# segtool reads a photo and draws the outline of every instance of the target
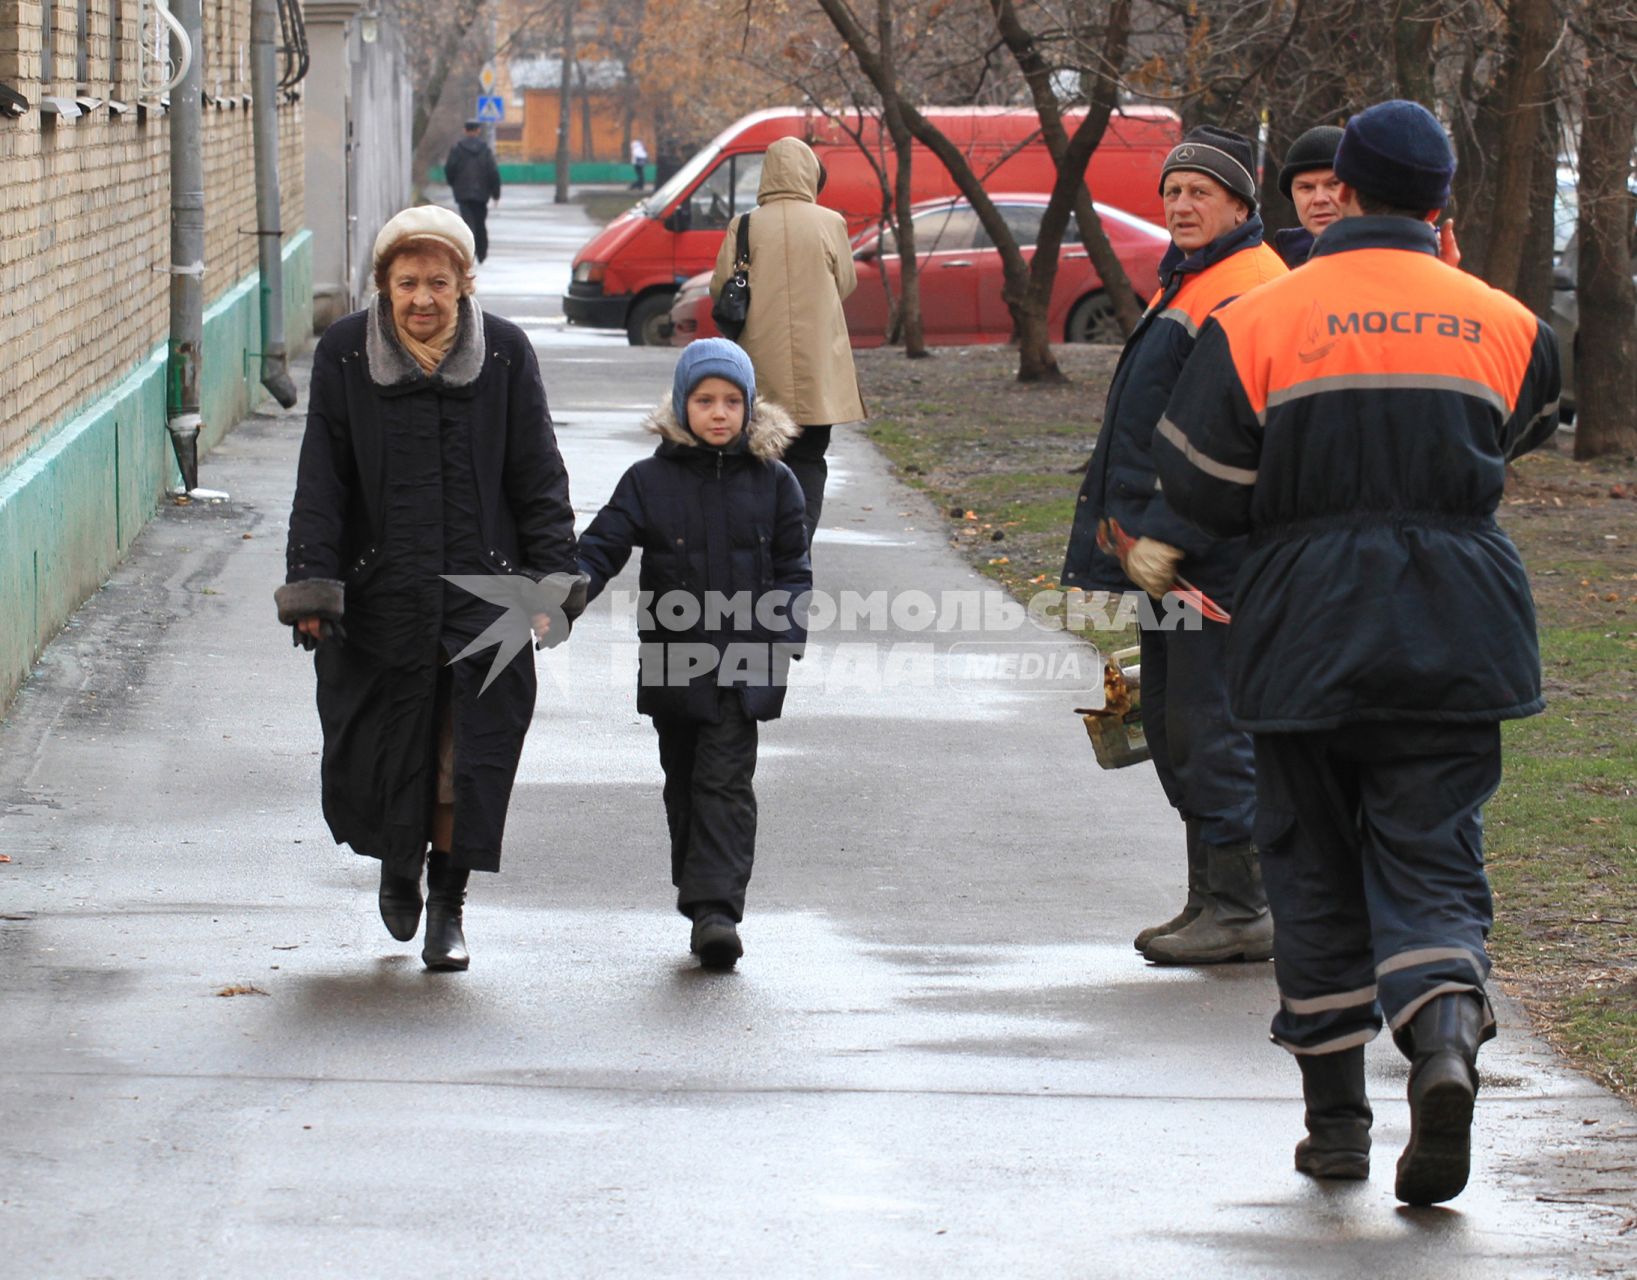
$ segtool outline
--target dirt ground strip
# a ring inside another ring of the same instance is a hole
[[[1583,1068],[1629,1097],[1637,1098],[1637,734],[1631,732],[1637,694],[1637,459],[1573,462],[1571,436],[1560,431],[1557,448],[1532,453],[1512,466],[1499,518],[1524,555],[1535,591],[1548,710],[1544,715],[1506,726],[1506,778],[1486,814],[1489,865],[1497,897],[1493,953],[1501,979],[1524,1002],[1545,1036]],[[1015,382],[1016,353],[1006,346],[940,349],[928,360],[908,361],[894,348],[856,353],[870,421],[868,432],[908,484],[925,492],[943,514],[950,540],[976,567],[1022,599],[1056,586],[1078,486],[1097,430],[1118,349],[1100,346],[1059,347],[1057,357],[1070,382],[1026,386]]]

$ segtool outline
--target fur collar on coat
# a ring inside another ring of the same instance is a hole
[[[367,310],[366,352],[369,376],[376,385],[383,388],[399,387],[427,376],[398,340],[389,298],[378,294]],[[455,341],[432,377],[448,386],[464,387],[473,383],[482,372],[485,352],[483,313],[471,295],[459,299],[459,321]]]
[[[801,429],[783,408],[761,397],[757,397],[744,437],[747,452],[760,461],[766,462],[780,459],[788,448],[799,436]],[[704,443],[677,420],[669,396],[644,421],[643,428],[675,446],[705,448]]]

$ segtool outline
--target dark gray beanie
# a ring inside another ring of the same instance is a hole
[[[1350,118],[1337,150],[1333,169],[1342,181],[1376,199],[1398,207],[1422,211],[1443,208],[1449,203],[1451,182],[1457,165],[1446,131],[1426,108],[1414,101],[1392,100],[1372,106]]]
[[[1202,172],[1214,178],[1254,209],[1257,205],[1254,150],[1249,138],[1232,131],[1205,125],[1190,130],[1166,158],[1160,176],[1160,188],[1163,193],[1165,177],[1172,171],[1183,170]]]
[[[1279,176],[1278,184],[1281,194],[1287,199],[1291,198],[1293,179],[1301,173],[1314,170],[1333,169],[1337,149],[1344,132],[1337,126],[1317,126],[1306,131],[1295,140],[1287,151]]]

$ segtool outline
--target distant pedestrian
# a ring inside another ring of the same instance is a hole
[[[733,218],[726,230],[711,283],[713,297],[732,275],[739,219],[750,216],[750,310],[739,343],[750,356],[765,395],[788,411],[801,426],[800,436],[784,457],[801,484],[806,506],[806,526],[811,540],[821,515],[827,472],[826,454],[834,425],[864,418],[843,302],[856,289],[856,272],[843,215],[815,204],[824,182],[823,168],[813,150],[802,140],[788,136],[772,142],[765,155],[755,211]]]
[[[1068,587],[1122,593],[1136,586],[1155,599],[1165,596],[1180,573],[1229,611],[1244,542],[1216,542],[1175,512],[1156,478],[1153,452],[1168,397],[1191,357],[1200,325],[1234,299],[1288,272],[1264,240],[1257,212],[1254,149],[1248,137],[1202,125],[1188,133],[1162,164],[1161,193],[1172,242],[1160,264],[1161,287],[1128,340],[1111,383],[1095,450],[1079,495],[1062,576]],[[1230,721],[1226,704],[1225,663],[1231,635],[1227,624],[1192,616],[1194,625],[1141,630],[1142,723],[1166,797],[1184,823],[1188,889],[1182,910],[1165,922],[1142,929],[1133,942],[1146,959],[1159,964],[1264,962],[1272,956],[1273,928],[1253,840],[1255,790],[1252,741]],[[1133,542],[1117,559],[1099,547],[1119,548],[1108,535],[1115,523]]]
[[[476,119],[468,119],[464,127],[464,136],[456,141],[445,162],[445,174],[461,214],[471,231],[475,246],[476,262],[485,262],[488,251],[486,220],[489,201],[499,202],[501,194],[501,178],[494,154],[482,136],[483,123]]]
[[[1516,549],[1494,520],[1509,460],[1549,439],[1556,424],[1561,369],[1553,330],[1513,299],[1438,260],[1438,236],[1429,224],[1448,201],[1456,160],[1442,125],[1420,104],[1393,100],[1350,119],[1334,159],[1342,218],[1324,231],[1307,266],[1239,300],[1206,323],[1162,421],[1155,457],[1168,504],[1220,539],[1248,539],[1230,637],[1228,687],[1234,719],[1255,736],[1259,846],[1276,925],[1276,1039],[1301,1066],[1308,1135],[1295,1149],[1296,1169],[1315,1178],[1366,1178],[1372,1115],[1365,1088],[1364,1046],[1385,1024],[1408,1060],[1409,1140],[1397,1166],[1396,1196],[1417,1206],[1455,1197],[1468,1180],[1479,1045],[1495,1033],[1487,987],[1492,901],[1484,870],[1482,808],[1501,781],[1501,721],[1532,715],[1543,707],[1535,617],[1528,579]]]
[[[324,814],[335,840],[382,862],[378,906],[391,936],[408,942],[420,924],[422,865],[427,877],[424,962],[431,970],[467,968],[462,911],[470,870],[498,871],[510,793],[537,691],[524,617],[443,579],[446,573],[481,578],[508,588],[575,571],[574,516],[532,345],[521,328],[479,309],[472,292],[474,247],[468,227],[450,211],[431,205],[403,210],[381,229],[374,246],[375,299],[328,328],[317,345],[287,547],[287,582],[275,592],[279,618],[315,656]],[[490,649],[452,664],[465,647],[510,616],[517,651],[496,675]],[[531,617],[541,637],[553,626],[549,609]],[[561,638],[579,601],[562,604]]]
[[[693,920],[690,948],[709,969],[731,968],[744,951],[738,933],[755,852],[758,807],[753,787],[759,723],[781,715],[788,665],[806,638],[799,599],[812,587],[800,487],[780,458],[797,429],[783,409],[757,398],[756,374],[743,350],[722,338],[688,345],[676,365],[671,396],[645,423],[661,440],[653,455],[630,467],[580,540],[579,555],[592,599],[622,570],[634,548],[642,551],[639,587],[647,594],[636,707],[657,731],[678,910]]]
[[[630,146],[630,160],[635,176],[631,189],[638,191],[644,190],[646,183],[646,169],[649,158],[647,149],[642,139],[638,138],[632,138]]]

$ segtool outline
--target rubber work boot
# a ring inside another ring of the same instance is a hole
[[[1135,938],[1133,945],[1140,952],[1155,938],[1175,932],[1189,924],[1201,914],[1205,900],[1205,858],[1197,821],[1186,820],[1186,836],[1188,879],[1187,896],[1183,910],[1164,923],[1143,929]]]
[[[1410,1025],[1411,1065],[1408,1088],[1411,1124],[1410,1139],[1397,1164],[1396,1198],[1411,1205],[1426,1206],[1453,1199],[1465,1186],[1469,1175],[1471,1126],[1479,1080],[1475,1063],[1484,1023],[1484,1004],[1470,993],[1454,993],[1432,999],[1417,1012]]]
[[[690,943],[691,952],[699,956],[704,968],[720,971],[731,970],[743,953],[743,946],[738,934],[735,921],[725,912],[707,911],[695,916]]]
[[[427,871],[426,930],[422,956],[423,962],[429,970],[466,970],[469,966],[469,956],[463,932],[463,908],[469,876],[469,869],[453,867],[449,854],[433,851],[428,858]]]
[[[378,896],[380,915],[391,936],[398,941],[410,941],[415,937],[419,927],[423,902],[419,870],[413,877],[396,874],[383,861]]]
[[[1199,916],[1180,930],[1153,938],[1142,950],[1143,957],[1156,964],[1187,965],[1269,960],[1273,951],[1273,924],[1262,883],[1258,856],[1253,844],[1233,846],[1204,845],[1207,881],[1206,902]]]
[[[1365,1089],[1365,1051],[1362,1045],[1335,1053],[1296,1055],[1302,1076],[1307,1134],[1295,1147],[1295,1170],[1315,1178],[1362,1180],[1369,1176],[1370,1129],[1373,1117]]]

